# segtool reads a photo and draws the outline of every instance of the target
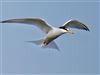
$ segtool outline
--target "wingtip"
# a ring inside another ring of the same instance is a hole
[[[90,30],[91,29],[87,28],[85,30],[90,32]]]
[[[83,24],[84,25],[83,30],[90,31],[90,30],[87,26]]]
[[[3,20],[5,21],[0,21],[0,23],[12,23],[14,21],[10,20]]]
[[[90,31],[89,28],[87,31],[91,32]]]
[[[9,21],[4,20],[6,21],[0,21],[0,23],[5,23]]]
[[[4,21],[0,21],[0,23],[6,23]]]

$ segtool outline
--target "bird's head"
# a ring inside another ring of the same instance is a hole
[[[63,26],[58,28],[66,30],[67,33],[74,34],[74,32],[70,30],[70,29]]]
[[[62,26],[58,28],[63,29],[67,31],[69,30],[63,26]]]

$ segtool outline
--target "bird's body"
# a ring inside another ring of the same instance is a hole
[[[34,25],[38,27],[47,34],[46,35],[46,36],[39,40],[35,41],[27,41],[29,42],[36,43],[34,44],[40,45],[45,48],[54,48],[59,50],[59,49],[55,42],[53,41],[58,37],[62,35],[62,34],[69,33],[73,34],[73,32],[68,28],[73,28],[82,29],[88,31],[89,31],[88,27],[82,23],[76,20],[70,20],[66,22],[65,23],[64,25],[57,28],[57,27],[50,26],[49,24],[42,19],[38,18],[26,18],[22,19],[13,19],[1,21],[0,23],[21,23],[25,24]]]
[[[48,44],[55,39],[63,34],[67,32],[66,30],[58,28],[54,28],[54,26],[51,31],[47,32],[49,33],[44,37],[44,43],[43,44],[47,45]]]

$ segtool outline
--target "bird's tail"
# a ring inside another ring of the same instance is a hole
[[[60,51],[59,47],[57,45],[54,41],[51,42],[47,45],[43,45],[44,39],[39,39],[41,40],[31,41],[27,41],[25,42],[33,43],[37,45],[39,45],[43,48],[47,48],[58,49],[56,50]]]
[[[31,41],[25,41],[28,42],[33,43],[37,45],[42,45],[44,40],[45,39],[39,39],[41,40]]]

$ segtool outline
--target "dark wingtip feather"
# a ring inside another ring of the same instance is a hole
[[[0,23],[12,23],[12,21],[10,20],[3,20],[5,21],[0,21]]]
[[[86,30],[90,32],[89,28]]]
[[[84,30],[89,31],[91,31],[87,28],[84,28]]]
[[[84,28],[84,30],[89,31],[90,31],[88,27]]]
[[[87,26],[83,24],[83,27],[82,28],[87,31],[90,31],[88,27]]]
[[[0,21],[0,23],[6,23],[6,21]]]

